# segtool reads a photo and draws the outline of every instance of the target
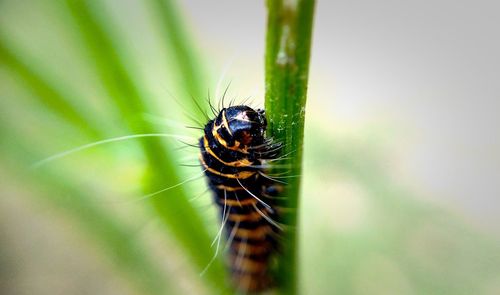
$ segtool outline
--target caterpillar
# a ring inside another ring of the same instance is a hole
[[[278,160],[282,145],[265,136],[267,124],[265,111],[260,109],[255,110],[245,105],[224,107],[216,116],[214,120],[209,120],[203,129],[203,136],[199,139],[198,146],[200,150],[199,159],[202,165],[216,204],[219,208],[222,224],[229,247],[228,263],[233,284],[237,290],[243,293],[254,293],[269,289],[273,284],[270,274],[272,258],[279,248],[279,241],[283,228],[277,221],[279,217],[276,199],[282,188],[281,182],[265,173],[267,161]],[[171,137],[181,139],[184,137],[172,134],[152,133],[150,134],[137,134],[105,139],[74,148],[49,157],[33,164],[31,168],[36,169],[50,162],[80,151],[104,144],[136,138],[149,137]],[[178,184],[144,196],[140,199],[148,198],[194,179],[189,179]]]
[[[269,288],[272,284],[270,273],[271,260],[276,251],[280,233],[282,229],[276,221],[279,217],[276,209],[273,205],[272,200],[278,187],[275,180],[264,173],[265,161],[277,158],[281,147],[265,137],[267,123],[264,110],[259,109],[255,110],[245,105],[225,107],[218,113],[215,119],[208,121],[203,130],[204,134],[199,140],[200,153],[199,158],[214,198],[214,202],[218,206],[228,245],[228,261],[232,283],[239,292],[250,293],[263,291]]]

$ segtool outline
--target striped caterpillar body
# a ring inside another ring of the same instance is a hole
[[[264,159],[275,159],[278,155],[280,146],[265,138],[266,120],[264,110],[255,110],[247,106],[239,105],[222,109],[214,120],[210,120],[204,127],[204,135],[199,142],[201,152],[200,160],[208,180],[209,186],[213,193],[215,202],[219,208],[228,244],[228,259],[233,283],[238,291],[246,293],[263,291],[269,288],[271,284],[269,276],[270,260],[275,251],[280,230],[279,225],[275,223],[277,212],[273,209],[269,195],[275,184],[263,171]]]

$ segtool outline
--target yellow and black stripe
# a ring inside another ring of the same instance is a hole
[[[267,289],[271,283],[268,273],[271,258],[276,248],[276,227],[269,221],[277,218],[273,205],[265,195],[265,191],[274,184],[268,179],[261,176],[263,163],[262,158],[271,159],[277,156],[277,150],[276,145],[271,145],[264,137],[266,122],[263,111],[252,109],[246,106],[233,106],[222,110],[215,119],[208,122],[204,129],[204,134],[199,141],[200,151],[200,161],[204,169],[216,203],[220,209],[221,216],[227,216],[225,223],[226,236],[230,238],[229,261],[232,278],[236,288],[241,292],[255,292]]]

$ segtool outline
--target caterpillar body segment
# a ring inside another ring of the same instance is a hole
[[[269,275],[271,260],[276,250],[281,229],[275,221],[278,217],[271,199],[267,197],[266,192],[275,184],[269,178],[263,177],[265,160],[277,158],[280,147],[264,137],[266,126],[266,118],[263,110],[255,110],[247,106],[239,105],[222,109],[214,120],[210,120],[205,126],[203,137],[199,139],[200,155],[200,161],[207,177],[209,186],[213,193],[214,201],[219,208],[223,226],[228,246],[228,261],[232,282],[237,290],[244,293],[254,293],[269,289],[272,283]]]

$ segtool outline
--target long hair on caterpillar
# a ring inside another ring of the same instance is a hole
[[[278,248],[279,240],[283,227],[279,222],[279,215],[277,205],[272,193],[277,185],[277,180],[265,173],[266,161],[278,159],[282,146],[265,136],[267,124],[264,110],[256,109],[244,104],[224,106],[224,94],[221,100],[222,107],[216,110],[210,105],[214,118],[208,121],[203,130],[203,136],[199,139],[200,160],[215,202],[219,209],[221,225],[216,238],[212,244],[217,244],[213,260],[217,256],[222,233],[225,229],[228,252],[227,258],[233,284],[237,290],[244,293],[265,291],[272,286],[270,271],[272,267],[272,260]]]
[[[226,104],[228,85],[219,101],[218,107],[213,105],[208,95],[207,101],[212,117],[198,104],[198,109],[209,121],[203,126],[188,126],[194,130],[202,129],[203,133],[197,144],[193,136],[165,133],[135,134],[105,139],[80,146],[54,155],[35,163],[32,168],[37,169],[51,162],[100,145],[139,138],[160,137],[175,139],[187,148],[195,148],[200,150],[198,163],[178,164],[199,169],[201,163],[201,173],[197,173],[176,184],[142,196],[137,201],[148,199],[170,190],[201,178],[205,175],[219,212],[220,227],[211,245],[216,247],[213,257],[201,274],[205,273],[212,263],[219,255],[221,242],[225,236],[226,244],[223,248],[227,255],[230,272],[235,287],[241,292],[254,292],[267,289],[272,285],[269,273],[274,253],[278,247],[280,233],[284,228],[279,222],[276,189],[279,185],[287,185],[278,175],[268,175],[266,171],[272,163],[290,155],[280,155],[282,145],[265,136],[266,121],[265,112],[257,107],[247,105],[250,98],[246,98],[239,104],[234,97]],[[150,120],[160,121],[157,116],[147,115]],[[193,193],[193,201],[204,194]],[[168,124],[184,125],[168,119]]]

